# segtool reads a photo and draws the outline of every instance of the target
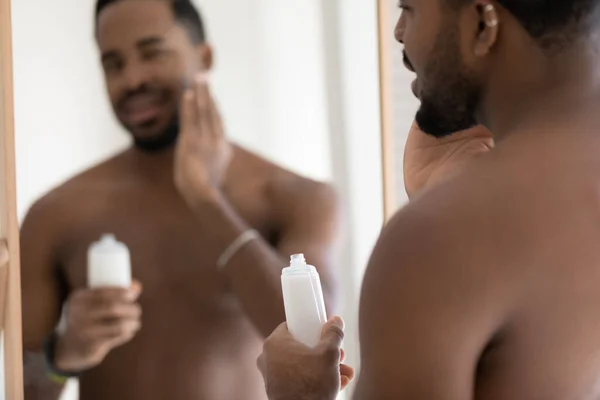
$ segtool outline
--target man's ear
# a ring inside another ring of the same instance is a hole
[[[214,54],[212,46],[207,43],[203,43],[205,44],[198,45],[197,48],[199,60],[200,62],[201,70],[207,72],[212,70],[214,63]]]
[[[474,53],[477,56],[482,57],[489,53],[497,41],[499,30],[500,21],[497,8],[493,3],[488,0],[477,0],[475,5],[477,14],[480,22],[479,26],[478,35],[475,42]]]

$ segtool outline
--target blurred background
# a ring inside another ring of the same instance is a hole
[[[383,199],[380,84],[377,1],[360,0],[195,0],[207,26],[209,39],[215,50],[215,66],[211,84],[223,117],[229,137],[234,141],[302,175],[333,183],[344,203],[348,229],[344,251],[338,259],[344,270],[342,314],[348,325],[346,348],[349,365],[358,366],[357,306],[361,280],[369,255],[384,222]],[[15,90],[18,212],[21,219],[34,201],[60,183],[129,145],[129,138],[116,121],[109,106],[93,30],[95,0],[12,0]],[[406,201],[401,172],[403,143],[417,106],[410,91],[411,76],[402,65],[401,46],[394,43],[392,29],[385,43],[392,55],[396,184],[395,190],[398,207]],[[399,14],[395,0],[382,0],[393,23]],[[77,399],[75,381],[63,396],[64,400]]]

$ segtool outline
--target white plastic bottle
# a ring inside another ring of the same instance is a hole
[[[107,287],[113,287],[130,288],[132,281],[131,273],[130,252],[126,245],[117,241],[114,235],[110,234],[106,234],[101,237],[100,241],[92,244],[88,250],[88,285],[90,288]]]
[[[289,267],[282,269],[282,287],[286,317],[288,328],[296,339],[310,347],[316,346],[320,340],[321,330],[327,319],[323,295],[319,275],[315,267],[307,264],[303,254],[291,255],[291,262]]]

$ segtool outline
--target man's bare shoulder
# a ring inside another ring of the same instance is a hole
[[[233,167],[238,175],[246,175],[245,179],[240,178],[239,181],[254,182],[253,187],[260,187],[266,198],[273,206],[283,210],[297,206],[306,207],[320,207],[329,212],[335,212],[338,208],[338,198],[335,190],[330,184],[310,179],[293,172],[245,149],[236,146],[235,155],[236,163]]]
[[[81,172],[52,189],[36,201],[30,209],[27,215],[26,220],[36,219],[40,218],[45,220],[54,218],[60,218],[67,214],[72,216],[79,210],[84,210],[81,204],[89,204],[89,200],[99,199],[98,191],[104,191],[111,186],[110,183],[115,179],[119,178],[118,168],[122,155],[120,154],[89,168]]]
[[[496,171],[496,164],[481,163],[473,170],[439,184],[418,196],[394,216],[384,229],[375,250],[365,279],[366,287],[381,287],[388,282],[427,287],[433,283],[439,295],[458,296],[457,287],[465,289],[459,294],[475,300],[480,296],[486,297],[485,293],[498,293],[494,300],[499,303],[510,300],[514,291],[522,289],[522,266],[514,255],[529,253],[527,249],[527,231],[520,228],[527,225],[527,213],[515,191],[519,184],[511,176]],[[390,290],[391,295],[399,295],[403,290]]]
[[[397,213],[385,227],[373,253],[363,281],[360,310],[360,335],[365,373],[361,383],[362,392],[375,398],[432,398],[448,392],[450,397],[467,398],[473,387],[473,377],[482,353],[510,323],[511,313],[523,290],[522,275],[501,253],[505,244],[497,240],[495,219],[502,206],[489,201],[505,189],[502,184],[475,176],[457,176],[430,188]]]

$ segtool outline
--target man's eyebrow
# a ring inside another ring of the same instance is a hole
[[[139,40],[136,44],[137,48],[143,47],[147,47],[164,43],[164,38],[156,36],[154,37],[149,37]]]

